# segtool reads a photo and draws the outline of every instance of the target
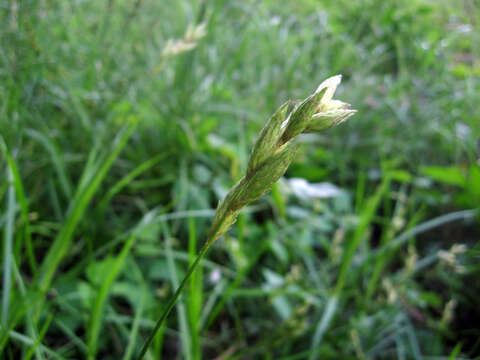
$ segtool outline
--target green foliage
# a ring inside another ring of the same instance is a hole
[[[230,232],[212,246],[173,312],[153,340],[146,358],[271,358],[278,359],[351,358],[476,358],[479,354],[478,305],[480,172],[479,168],[480,104],[480,12],[477,1],[378,0],[276,1],[230,0],[154,1],[9,1],[0,2],[0,159],[1,295],[3,304],[0,332],[0,358],[62,358],[134,359],[207,236],[218,204],[249,169],[256,168],[274,152],[274,143],[257,142],[249,162],[250,150],[258,137],[271,137],[298,103],[285,105],[261,132],[267,118],[287,99],[305,99],[322,79],[340,73],[344,75],[337,97],[351,104],[359,112],[345,124],[320,134],[301,134],[295,161],[272,191],[245,208]],[[289,185],[294,177],[337,185],[342,191],[333,198],[300,197]],[[326,112],[314,122],[290,129],[292,134],[321,129],[330,118]],[[252,184],[250,201],[265,192]],[[273,173],[271,167],[260,177]]]

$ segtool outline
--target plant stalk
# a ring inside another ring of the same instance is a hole
[[[205,243],[198,254],[195,260],[189,268],[187,272],[180,285],[173,296],[169,301],[161,316],[157,322],[153,330],[143,346],[138,359],[139,360],[143,359],[147,351],[157,332],[160,328],[166,319],[173,308],[181,293],[186,284],[198,265],[200,261],[204,256],[210,247],[213,243],[214,236],[210,236],[210,237]]]

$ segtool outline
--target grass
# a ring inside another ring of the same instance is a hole
[[[302,148],[284,178],[302,177],[312,183],[327,181],[343,189],[341,196],[321,200],[297,197],[283,180],[242,214],[232,230],[212,246],[168,320],[155,337],[146,358],[237,359],[396,358],[400,359],[445,358],[474,359],[480,355],[478,293],[480,173],[479,160],[480,109],[479,8],[475,1],[390,0],[330,1],[261,2],[232,0],[159,2],[151,1],[66,2],[29,0],[0,2],[0,170],[0,204],[2,296],[0,351],[2,359],[135,358],[208,234],[218,202],[247,169],[250,149],[266,120],[285,100],[306,98],[324,78],[341,72],[344,77],[337,96],[360,111],[348,123],[322,134],[304,135]],[[169,39],[185,39],[187,26],[206,22],[206,35],[195,40],[195,47],[171,57],[161,53]],[[466,251],[455,252],[454,244],[466,244]]]

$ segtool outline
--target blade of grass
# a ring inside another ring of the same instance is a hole
[[[59,182],[66,199],[71,199],[72,195],[72,185],[68,179],[64,161],[53,140],[48,137],[42,133],[33,129],[26,129],[25,134],[34,139],[44,146],[50,155],[53,164],[58,177]]]
[[[148,289],[142,274],[138,266],[132,257],[130,260],[131,265],[130,267],[132,270],[137,281],[140,286],[140,296],[138,304],[135,307],[135,315],[128,338],[128,342],[123,359],[124,360],[130,360],[136,343],[137,336],[139,332],[140,324],[142,317],[148,292]]]
[[[27,256],[32,273],[36,275],[37,268],[32,241],[31,234],[30,226],[30,222],[28,214],[28,207],[26,199],[22,182],[19,171],[15,161],[9,152],[4,141],[0,135],[0,148],[6,158],[8,164],[12,179],[12,184],[15,189],[16,197],[19,203],[24,224],[24,237]]]
[[[170,312],[174,307],[177,300],[180,296],[183,289],[189,280],[190,277],[195,270],[197,266],[203,258],[209,249],[211,244],[207,240],[197,255],[195,261],[189,268],[182,281],[173,295],[165,307],[160,318],[156,323],[151,333],[143,346],[138,359],[143,359],[143,358],[147,351],[158,330],[162,327],[165,320],[168,316]]]
[[[9,183],[8,192],[7,205],[6,222],[4,232],[4,256],[3,277],[2,300],[2,325],[4,328],[7,324],[9,315],[9,305],[11,293],[11,281],[12,259],[13,255],[12,251],[14,222],[15,218],[15,209],[16,205],[15,190],[13,184],[13,176],[12,171],[8,168],[8,179]]]
[[[9,334],[12,339],[16,340],[21,343],[31,346],[34,345],[35,342],[36,341],[22,334],[12,330]],[[67,359],[58,354],[53,350],[43,345],[39,345],[42,351],[43,351],[47,354],[53,358],[63,360]]]
[[[78,347],[83,354],[83,355],[87,355],[88,351],[87,345],[86,345],[82,339],[78,336],[62,321],[58,319],[55,319],[55,325],[59,327],[67,336],[70,340],[73,343]]]
[[[191,340],[190,333],[186,313],[185,307],[184,303],[180,300],[176,305],[178,313],[179,324],[181,341],[182,341],[182,351],[184,355],[184,358],[188,360],[192,359],[191,345],[190,338]],[[171,245],[172,240],[165,224],[164,229],[164,234],[166,243],[166,247],[167,263],[168,267],[173,288],[179,288],[179,284],[175,261],[173,255]]]
[[[123,359],[127,360],[131,359],[136,341],[139,332],[140,322],[144,310],[145,296],[143,292],[140,298],[139,302],[135,310],[135,315],[131,329],[128,338],[129,339],[125,353]]]
[[[386,175],[373,196],[368,199],[360,217],[360,221],[346,250],[344,255],[336,285],[333,291],[333,295],[329,298],[321,319],[316,329],[312,338],[311,351],[309,358],[311,360],[318,359],[319,345],[320,345],[324,334],[327,330],[338,308],[338,304],[341,298],[343,289],[345,285],[355,251],[363,238],[365,237],[365,233],[372,222],[383,195],[388,188],[391,179]]]
[[[99,334],[102,322],[102,317],[104,306],[111,288],[118,274],[122,268],[126,257],[134,243],[135,235],[133,234],[126,241],[120,253],[116,258],[107,275],[101,285],[98,293],[95,299],[87,331],[87,335],[88,359],[95,359],[97,350]]]
[[[220,313],[223,308],[227,302],[234,293],[236,289],[240,286],[250,271],[258,261],[263,254],[267,251],[269,247],[268,242],[264,241],[258,249],[254,255],[250,257],[249,262],[235,273],[235,278],[222,293],[219,301],[208,316],[208,320],[204,326],[204,330],[209,328]]]
[[[168,155],[167,153],[162,153],[144,162],[138,166],[130,172],[109,189],[100,203],[99,208],[106,208],[106,207],[112,198],[133,180],[140,175],[151,168],[156,165]]]
[[[413,237],[422,233],[433,229],[448,223],[461,220],[471,220],[478,216],[479,210],[478,208],[476,209],[472,209],[453,212],[446,214],[424,222],[404,232],[384,246],[362,258],[359,262],[361,265],[374,259],[386,252],[403,244]]]
[[[25,357],[26,360],[30,360],[32,356],[36,353],[38,354],[37,349],[41,344],[42,340],[46,334],[54,317],[54,313],[50,313],[45,323],[40,331],[39,335],[37,336],[35,341],[29,349]]]
[[[211,292],[202,309],[202,313],[199,322],[199,329],[205,329],[205,324],[209,316],[212,312],[214,308],[215,304],[217,300],[223,293],[229,282],[223,277],[214,288]]]
[[[369,278],[367,289],[365,296],[365,301],[368,303],[373,295],[378,284],[378,280],[379,280],[383,270],[394,253],[393,249],[385,253],[381,256],[377,256],[374,268]],[[413,228],[423,215],[423,211],[419,210],[416,214],[412,216],[407,225],[406,228]],[[389,236],[385,237],[382,242],[382,246],[387,246],[390,241],[394,238],[395,233],[390,233]]]
[[[460,353],[462,347],[462,343],[457,343],[457,344],[454,348],[450,354],[448,358],[448,360],[453,360],[457,359],[457,357]]]
[[[116,159],[125,146],[136,127],[137,121],[133,121],[121,130],[114,141],[113,148],[111,152],[106,159],[97,170],[89,183],[85,187],[84,191],[77,195],[78,201],[74,200],[68,214],[65,222],[49,250],[40,268],[40,276],[38,284],[40,290],[44,295],[50,287],[54,275],[60,263],[64,257],[72,241],[75,231],[91,200]],[[90,172],[91,168],[86,168],[84,173]],[[84,186],[79,186],[80,192]],[[40,302],[38,312],[42,305]]]
[[[421,360],[424,358],[423,357],[421,353],[420,346],[417,337],[416,333],[413,327],[409,322],[406,328],[406,331],[409,343],[412,350],[414,360]]]
[[[332,295],[328,300],[326,304],[320,321],[315,330],[312,340],[311,351],[309,358],[311,360],[318,359],[318,353],[322,338],[324,334],[328,329],[333,318],[337,310],[339,300],[337,295]]]
[[[335,294],[340,295],[346,282],[347,276],[350,270],[350,267],[355,251],[363,238],[371,223],[382,198],[388,188],[390,181],[389,177],[385,177],[373,196],[369,198],[367,203],[362,212],[359,224],[355,230],[353,237],[347,247],[341,266],[335,289]]]
[[[20,309],[14,317],[10,323],[9,328],[11,331],[14,328],[21,315],[25,314],[27,329],[30,337],[34,340],[36,344],[41,345],[41,341],[38,338],[37,331],[32,319],[32,306],[35,302],[35,298],[39,296],[31,290],[27,292],[24,282],[14,258],[12,258],[12,267],[15,277],[16,281],[21,297],[14,302],[21,305],[19,307]],[[44,359],[43,350],[41,346],[36,346],[34,350],[37,359],[42,360]],[[0,347],[0,354],[3,348],[3,343]]]

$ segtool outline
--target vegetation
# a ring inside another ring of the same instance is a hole
[[[233,0],[157,2],[152,0],[62,1],[0,0],[0,170],[0,225],[2,232],[0,353],[4,359],[134,359],[207,238],[218,203],[248,169],[250,150],[266,120],[287,99],[305,99],[323,79],[341,72],[344,77],[336,97],[354,105],[359,112],[348,122],[319,134],[301,134],[296,160],[272,191],[242,210],[233,228],[214,244],[191,278],[168,320],[158,331],[145,358],[225,359],[422,358],[470,359],[480,355],[479,265],[480,137],[480,5],[475,1],[379,0],[273,1]],[[335,190],[306,196],[321,182],[336,184]]]

